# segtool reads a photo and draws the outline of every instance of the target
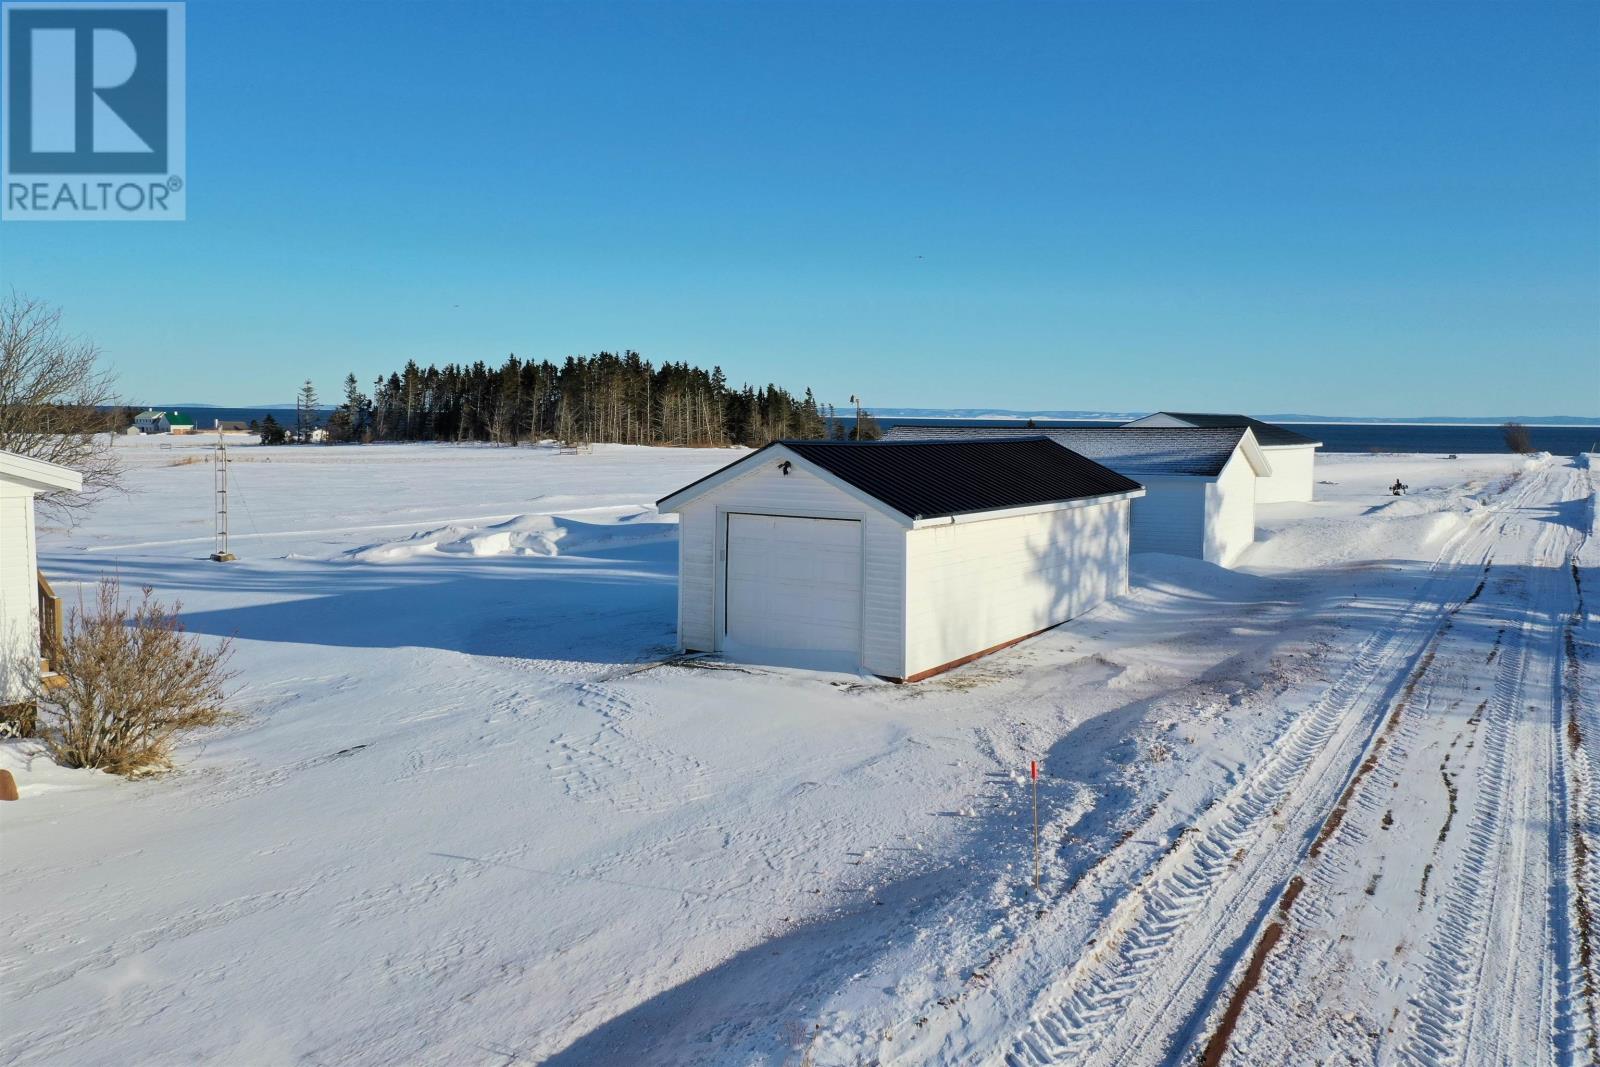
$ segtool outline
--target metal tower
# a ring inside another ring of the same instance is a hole
[[[218,442],[214,449],[213,459],[215,507],[215,550],[210,557],[211,561],[224,562],[235,561],[237,557],[229,551],[228,518],[228,497],[229,459],[225,442],[219,425],[218,432]]]

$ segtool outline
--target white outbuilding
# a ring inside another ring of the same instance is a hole
[[[1130,427],[1172,427],[1215,428],[1248,426],[1272,469],[1270,474],[1256,479],[1257,503],[1308,502],[1314,499],[1316,450],[1322,446],[1322,442],[1287,428],[1238,414],[1158,412],[1126,424]]]
[[[21,672],[39,670],[48,673],[44,647],[59,625],[59,602],[38,569],[35,527],[35,496],[46,493],[81,490],[82,475],[65,467],[0,450],[0,706],[24,699],[29,681]]]
[[[1273,470],[1249,428],[1009,428],[980,425],[955,426],[897,425],[887,435],[888,440],[1001,440],[1042,435],[1143,485],[1148,493],[1131,508],[1131,551],[1166,553],[1194,557],[1228,567],[1255,540],[1255,482]]]
[[[864,671],[896,681],[916,681],[1047,630],[1127,591],[1129,504],[1145,492],[1137,483],[1036,434],[1012,441],[898,442],[788,441],[771,444],[658,501],[659,510],[680,515],[679,645],[689,651],[718,652],[746,661]]]

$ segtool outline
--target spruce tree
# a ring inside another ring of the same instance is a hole
[[[309,377],[300,388],[296,403],[297,413],[297,434],[300,442],[309,442],[316,425],[316,416],[319,400],[317,392]]]

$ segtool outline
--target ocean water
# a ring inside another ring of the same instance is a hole
[[[1501,453],[1508,451],[1498,425],[1464,425],[1336,423],[1278,424],[1322,442],[1324,452],[1343,453],[1393,452],[1450,454]],[[1535,426],[1528,427],[1533,448],[1561,455],[1600,450],[1600,426]],[[879,418],[875,420],[884,428],[903,423],[918,425],[971,425],[973,420],[908,419]],[[1106,427],[1112,423],[1057,420],[1034,420],[1038,427]],[[1025,426],[1025,420],[983,420],[983,425]],[[839,419],[849,427],[853,419]]]

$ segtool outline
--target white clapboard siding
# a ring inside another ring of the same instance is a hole
[[[20,701],[24,695],[24,681],[19,672],[31,664],[36,669],[40,658],[34,515],[33,492],[0,481],[0,705]]]
[[[1263,451],[1273,471],[1269,476],[1256,479],[1256,503],[1308,502],[1314,499],[1316,445],[1264,446]]]
[[[1121,500],[1095,505],[907,531],[907,582],[912,594],[907,620],[906,676],[912,676],[1069,620],[1126,591],[1129,501]]]

